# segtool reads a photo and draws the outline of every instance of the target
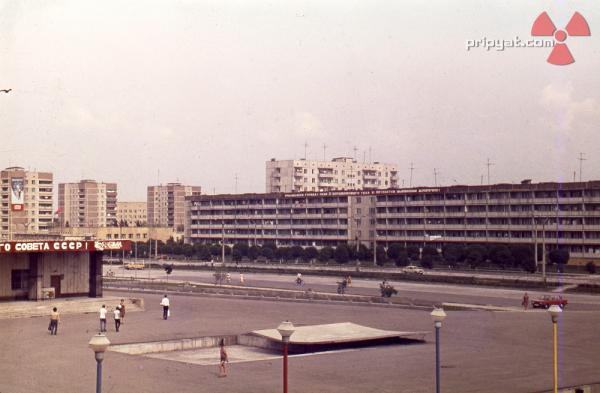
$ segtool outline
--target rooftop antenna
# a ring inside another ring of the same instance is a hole
[[[356,163],[357,157],[357,153],[358,149],[355,145],[353,149],[354,153],[354,160]]]
[[[437,176],[440,172],[435,168],[434,169],[434,184],[436,188],[437,186]]]
[[[327,145],[325,144],[323,144],[323,161],[327,160],[326,159],[326,151]]]
[[[410,176],[409,187],[412,187],[413,176],[413,172],[416,168],[415,169],[414,165],[412,161],[410,164],[409,171],[410,169]]]
[[[587,160],[588,159],[584,158],[584,153],[580,153],[579,156],[578,160],[580,161],[579,178],[579,182],[582,182],[582,169],[583,161]]]
[[[481,175],[481,185],[483,185],[484,177],[484,175]]]
[[[307,141],[305,141],[304,146],[304,158],[306,161],[307,157],[307,149],[308,145]]]
[[[490,185],[490,166],[495,165],[494,163],[491,163],[489,158],[488,157],[486,165],[487,167],[487,184]]]
[[[372,159],[371,152],[372,150],[370,146],[369,149],[369,163],[372,164]]]
[[[235,194],[237,194],[238,182],[238,176],[236,172],[235,177],[235,186],[234,190]]]

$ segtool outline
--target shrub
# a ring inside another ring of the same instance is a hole
[[[325,262],[331,259],[333,255],[333,249],[330,247],[324,247],[319,250],[318,257],[317,257],[319,261],[324,262]]]
[[[347,245],[343,244],[341,244],[336,247],[334,254],[335,261],[341,264],[346,263],[348,262],[350,257],[350,253]]]
[[[433,268],[433,264],[434,258],[432,255],[428,254],[427,255],[423,255],[421,259],[421,264],[423,268],[431,269]]]
[[[589,274],[595,274],[596,272],[596,266],[594,262],[593,261],[589,261],[586,265],[586,270],[587,270]]]
[[[394,243],[390,244],[387,250],[387,257],[392,260],[397,260],[400,254],[400,253],[405,251],[403,246],[401,244],[397,243]]]
[[[395,261],[396,266],[401,267],[409,265],[410,260],[409,259],[408,254],[404,249],[398,256]]]
[[[319,254],[318,250],[314,247],[310,246],[311,247],[308,247],[303,250],[302,259],[306,260],[304,261],[309,261],[315,259]]]

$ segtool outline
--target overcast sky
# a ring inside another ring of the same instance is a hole
[[[416,167],[413,185],[433,185],[433,169],[439,169],[438,181],[444,185],[480,183],[490,157],[492,182],[572,180],[574,171],[579,171],[578,153],[585,152],[583,179],[600,179],[599,133],[600,119],[600,1],[457,0],[453,1],[325,1],[175,1],[43,1],[0,0],[0,89],[13,88],[10,94],[0,93],[0,166],[16,165],[54,172],[55,183],[90,178],[118,183],[120,200],[145,200],[147,185],[177,181],[203,187],[205,193],[233,193],[236,173],[240,193],[265,191],[265,160],[303,158],[305,141],[309,142],[308,158],[323,158],[323,144],[327,144],[326,157],[353,156],[356,145],[360,162],[370,147],[372,160],[399,164],[399,179],[408,179],[410,162]],[[532,21],[546,10],[558,27],[564,27],[575,10],[580,12],[590,24],[592,37],[569,37],[566,41],[577,62],[561,67],[545,63],[551,48],[511,48],[504,51],[465,48],[468,39],[529,39]]]

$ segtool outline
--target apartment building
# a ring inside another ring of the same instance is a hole
[[[10,167],[0,172],[0,180],[1,184],[0,195],[1,204],[0,215],[0,238],[4,240],[12,239],[15,234],[32,234],[46,233],[52,225],[53,213],[53,174],[49,172],[28,171],[21,167]]]
[[[376,162],[372,163],[359,163],[349,157],[339,157],[330,161],[308,160],[278,160],[272,159],[266,162],[266,192],[330,191],[335,190],[366,190],[398,188],[398,171],[396,165]]]
[[[568,249],[574,263],[600,259],[600,181],[567,183],[499,184],[488,186],[457,186],[436,188],[428,187],[407,189],[282,193],[202,196],[188,197],[184,240],[189,243],[207,243],[220,242],[223,237],[226,243],[247,242],[254,245],[272,241],[281,246],[295,245],[306,246],[334,246],[341,243],[372,245],[376,242],[385,246],[396,243],[421,247],[430,243],[440,246],[451,243],[468,244],[526,244],[544,246],[546,250],[557,248]]]
[[[188,186],[177,183],[169,183],[166,185],[152,186],[148,186],[147,191],[147,221],[149,226],[171,227],[180,232],[183,232],[185,217],[185,197],[200,195],[201,191],[201,186]]]
[[[123,202],[117,201],[116,213],[117,221],[118,225],[122,225],[123,223],[127,226],[145,226],[147,222],[147,202]]]
[[[58,191],[58,204],[59,222],[62,227],[109,227],[117,225],[116,211],[117,199],[117,183],[109,183],[97,182],[93,180],[86,179],[76,183],[60,183]]]

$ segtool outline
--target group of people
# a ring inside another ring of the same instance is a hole
[[[125,302],[122,298],[119,305],[117,305],[113,311],[115,324],[115,331],[118,332],[122,323],[124,323],[125,313]],[[57,335],[59,320],[60,322],[60,316],[57,307],[54,307],[51,313],[48,329],[51,335]],[[106,326],[107,326],[106,320],[107,318],[108,310],[104,304],[100,308],[99,314],[100,324],[100,332],[106,332],[107,330]]]

